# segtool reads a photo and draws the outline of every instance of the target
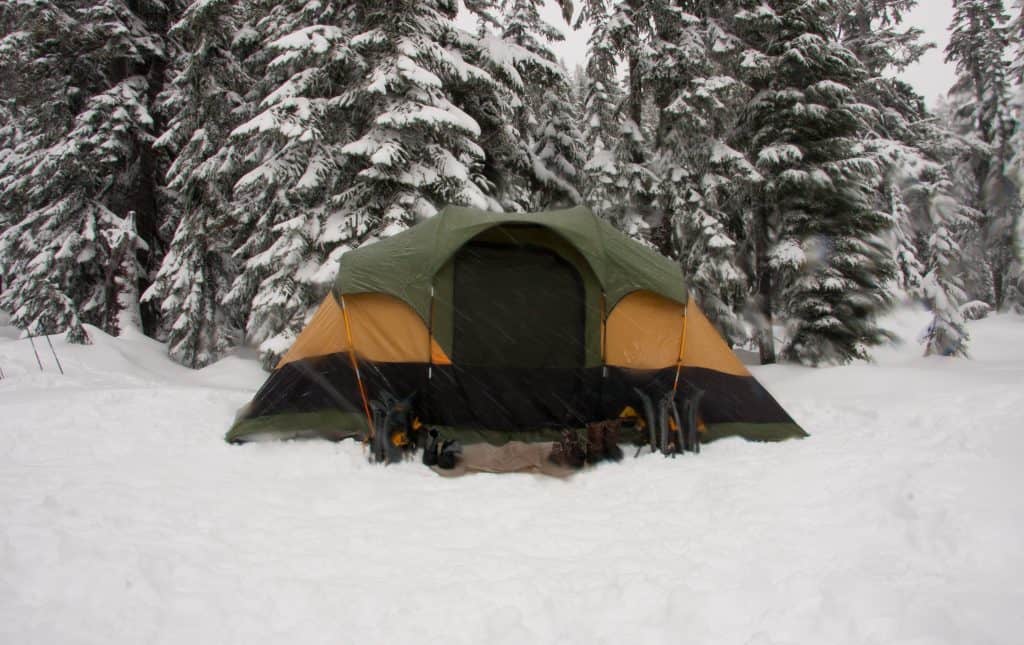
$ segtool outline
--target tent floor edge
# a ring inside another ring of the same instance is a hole
[[[267,440],[282,440],[320,438],[335,442],[350,438],[360,439],[367,435],[366,420],[362,412],[355,413],[336,410],[324,410],[315,412],[285,413],[243,419],[236,422],[225,436],[226,442],[236,444]]]
[[[749,441],[766,442],[775,442],[810,437],[797,423],[787,422],[754,423],[750,422],[726,422],[709,424],[704,432],[700,434],[700,443],[707,443],[729,437],[739,437]]]

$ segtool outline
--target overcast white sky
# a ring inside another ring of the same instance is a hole
[[[930,106],[934,106],[937,98],[945,93],[954,81],[954,69],[944,63],[944,51],[949,39],[947,29],[953,15],[952,0],[920,0],[918,5],[908,17],[908,23],[924,30],[926,41],[933,42],[938,46],[928,51],[920,62],[904,72],[903,77],[923,95]],[[560,11],[551,0],[547,0],[543,15],[550,23],[558,26],[566,36],[565,42],[555,44],[555,50],[570,69],[584,62],[589,34],[588,30],[573,31],[562,19]]]

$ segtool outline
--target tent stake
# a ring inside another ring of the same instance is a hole
[[[45,336],[52,353],[54,357],[59,370],[61,375],[64,375],[64,370],[63,372],[62,366],[56,353],[48,334]]]
[[[29,337],[39,368],[41,372],[44,371],[38,352],[34,343],[34,338],[30,332]]]

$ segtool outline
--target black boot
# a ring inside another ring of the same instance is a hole
[[[423,464],[427,466],[434,466],[438,464],[439,433],[436,428],[432,428],[427,431],[426,443],[424,447],[423,460]]]
[[[461,444],[457,441],[453,440],[445,440],[442,444],[439,452],[437,456],[437,466],[442,469],[446,470],[454,468],[461,454],[462,450]]]

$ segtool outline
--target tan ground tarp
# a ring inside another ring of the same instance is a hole
[[[439,474],[448,477],[455,477],[472,473],[524,473],[541,474],[558,477],[568,477],[579,470],[554,464],[549,459],[554,444],[550,442],[536,443],[526,443],[519,441],[512,441],[500,446],[484,443],[464,445],[462,455],[455,467],[451,469],[431,468]]]

